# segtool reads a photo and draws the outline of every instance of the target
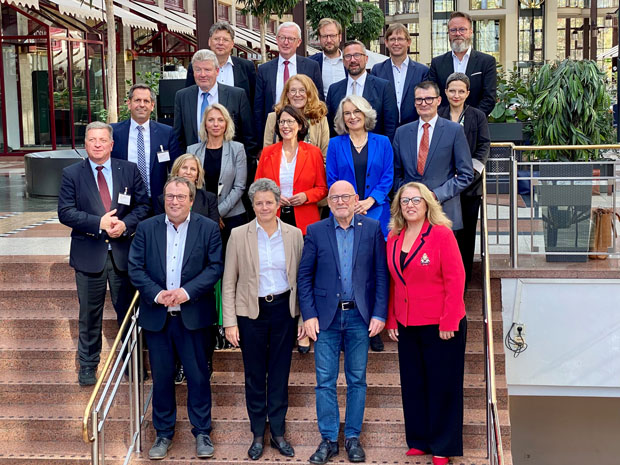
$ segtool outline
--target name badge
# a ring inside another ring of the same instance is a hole
[[[222,189],[223,189],[223,185],[224,184],[220,183],[218,185],[218,196],[221,195]]]
[[[160,150],[157,154],[159,163],[162,163],[170,161],[170,156],[169,151],[165,150],[164,149],[162,145],[160,145]]]
[[[127,205],[128,207],[131,203],[131,195],[127,194],[127,188],[126,186],[124,194],[119,192],[118,200],[118,204]]]

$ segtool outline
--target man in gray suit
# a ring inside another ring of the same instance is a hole
[[[423,183],[431,190],[436,198],[442,205],[443,210],[453,223],[452,230],[458,230],[463,228],[460,200],[460,193],[471,184],[473,177],[472,159],[462,127],[458,124],[438,116],[437,110],[441,102],[440,92],[437,84],[431,81],[423,81],[415,87],[415,106],[420,119],[397,128],[393,143],[394,153],[394,188],[398,189],[404,184],[414,181]]]
[[[188,146],[199,142],[199,130],[204,111],[211,104],[220,103],[228,110],[235,124],[235,139],[244,145],[248,156],[255,157],[258,149],[252,119],[252,114],[247,96],[243,89],[218,83],[219,65],[216,54],[209,50],[203,49],[197,51],[192,58],[192,66],[196,83],[197,84],[178,91],[175,97],[174,120],[174,130],[178,138],[183,153]]]

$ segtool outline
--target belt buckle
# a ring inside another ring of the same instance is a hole
[[[340,306],[340,308],[342,311],[346,311],[348,309],[344,307],[346,307],[346,303],[344,301],[340,301],[342,302],[339,302]]]
[[[273,302],[274,298],[274,295],[272,294],[270,294],[264,297],[264,298],[267,303],[269,303]]]

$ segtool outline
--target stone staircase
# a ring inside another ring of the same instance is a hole
[[[90,448],[81,438],[81,419],[92,389],[77,385],[77,299],[73,272],[64,256],[0,257],[0,438],[0,465],[70,465],[91,463]],[[431,464],[430,456],[406,458],[396,344],[386,340],[386,351],[369,355],[367,405],[361,440],[367,452],[367,463],[414,464]],[[239,351],[224,351],[215,353],[213,380],[213,439],[217,453],[208,463],[250,463],[247,452],[251,437],[244,401],[243,366]],[[486,457],[486,402],[484,378],[483,325],[480,317],[482,292],[474,282],[466,297],[469,325],[466,361],[465,394],[464,457],[453,458],[453,464],[481,465],[489,463]],[[296,450],[296,457],[289,459],[281,456],[268,447],[259,463],[305,463],[320,441],[316,422],[313,354],[301,355],[294,351],[289,388],[290,406],[287,418],[287,435]],[[500,282],[493,279],[492,289],[499,413],[506,463],[511,465],[510,428],[501,327]],[[106,427],[106,464],[123,464],[129,439],[129,414],[126,384],[120,391]],[[167,458],[161,463],[180,465],[197,463],[186,408],[187,386],[183,384],[177,388],[178,416],[175,440]],[[117,332],[114,313],[109,302],[104,315],[102,365]],[[133,457],[131,463],[148,463],[147,453],[155,435],[150,419],[146,421],[142,457]],[[339,383],[339,399],[343,408],[345,384],[342,374]],[[331,463],[349,463],[342,447],[340,454]]]

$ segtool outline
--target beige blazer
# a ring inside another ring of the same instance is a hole
[[[319,148],[322,152],[324,163],[326,159],[326,154],[329,142],[330,136],[329,126],[327,117],[323,117],[318,123],[310,124],[309,131],[305,141]],[[265,124],[264,139],[264,148],[279,141],[279,138],[275,135],[276,113],[274,112],[269,113]]]
[[[237,315],[256,319],[259,314],[258,298],[259,280],[259,259],[256,220],[252,221],[244,225],[233,229],[227,246],[224,273],[222,280],[222,297],[223,327],[237,326]],[[298,268],[302,253],[303,243],[303,237],[300,229],[280,221],[286,260],[287,275],[290,287],[290,312],[292,317],[299,315],[299,308],[297,302],[297,288],[296,284]],[[298,324],[302,324],[301,317]]]

